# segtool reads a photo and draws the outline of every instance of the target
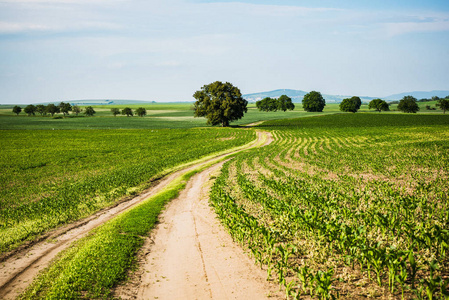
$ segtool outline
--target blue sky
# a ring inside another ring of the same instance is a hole
[[[396,93],[411,91],[449,90],[449,1],[359,1],[321,1],[265,0],[255,1],[149,0],[0,0],[0,103],[30,103],[76,99],[130,99],[156,101],[190,101],[194,92],[204,85],[217,80],[228,81],[239,87],[244,94],[284,88],[321,91],[322,93],[381,97]]]

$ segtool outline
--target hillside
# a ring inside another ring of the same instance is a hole
[[[449,95],[449,91],[447,90],[434,90],[432,91],[419,91],[407,92],[396,94],[391,95],[383,98],[383,99],[388,100],[399,100],[403,98],[405,96],[410,95],[418,99],[418,100],[421,99],[425,98],[429,99],[433,97],[434,96],[439,96],[437,97],[443,98]]]
[[[266,97],[274,98],[278,98],[282,95],[286,95],[292,98],[292,102],[301,103],[304,96],[307,92],[301,90],[285,89],[279,89],[277,90],[247,94],[243,94],[243,98],[250,102],[255,102],[262,99]],[[338,95],[322,94],[325,99],[327,103],[340,103],[343,99],[353,97],[346,95]],[[376,97],[359,96],[363,102],[368,102]]]

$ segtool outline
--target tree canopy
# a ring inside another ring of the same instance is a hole
[[[120,110],[117,108],[111,108],[111,111],[114,116],[118,115],[119,113],[120,115]]]
[[[379,112],[384,111],[389,111],[389,106],[387,102],[381,99],[377,98],[370,101],[369,105],[369,109],[374,109]]]
[[[75,106],[72,106],[72,112],[76,114],[74,115],[78,115],[81,111],[81,108],[77,105],[73,105]]]
[[[449,96],[448,96],[444,99],[440,98],[437,103],[436,106],[437,106],[441,109],[443,110],[443,114],[445,114],[445,111],[448,110],[449,110]]]
[[[36,105],[36,112],[37,112],[41,115],[45,115],[47,113],[46,108],[44,105],[40,104],[38,105]]]
[[[72,107],[70,103],[60,102],[60,104],[58,105],[60,112],[62,112],[64,116],[69,114],[69,111],[72,111]]]
[[[420,109],[417,103],[417,99],[415,97],[408,95],[410,96],[404,96],[403,99],[401,99],[398,105],[398,110],[399,110],[406,113],[415,113],[420,110]]]
[[[210,84],[204,85],[200,90],[195,92],[193,96],[197,101],[194,104],[194,117],[205,117],[207,120],[207,124],[214,125],[220,124],[224,127],[229,126],[230,122],[241,119],[247,111],[247,106],[248,102],[242,98],[242,95],[239,89],[228,82],[224,83],[216,81]]]
[[[133,116],[133,112],[131,108],[127,107],[123,109],[122,110],[121,114],[124,115],[128,116],[126,117]]]
[[[358,104],[356,100],[355,102],[353,98],[347,98],[343,99],[339,106],[340,110],[344,112],[350,112],[354,113],[358,111],[358,107],[357,109]],[[358,98],[357,96],[356,98]]]
[[[60,111],[59,107],[52,103],[51,103],[47,105],[46,110],[49,113],[53,116],[55,113],[59,113]]]
[[[147,113],[145,108],[144,107],[140,107],[136,109],[136,114],[141,117],[145,116]]]
[[[93,116],[96,112],[92,106],[89,106],[85,108],[84,113],[87,116]]]
[[[22,108],[21,107],[16,105],[17,106],[14,106],[12,110],[14,114],[15,113],[17,116],[22,110]]]
[[[295,106],[293,103],[291,98],[286,95],[281,95],[277,100],[278,107],[277,108],[285,112],[287,110],[294,110]]]
[[[36,106],[35,106],[31,104],[29,105],[27,105],[24,109],[24,111],[28,116],[35,115],[36,110]]]
[[[321,94],[320,92],[315,91],[311,91],[305,95],[303,100],[302,103],[304,110],[308,112],[322,112],[324,108],[325,104],[325,100]]]
[[[257,101],[256,102],[256,106],[259,110],[260,111],[266,111],[264,112],[273,111],[277,111],[278,107],[278,103],[276,99],[268,97],[265,98],[261,100]]]

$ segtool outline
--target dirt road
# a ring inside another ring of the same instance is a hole
[[[149,250],[152,255],[151,260],[158,261],[158,269],[155,273],[150,261],[149,273],[144,272],[148,277],[142,277],[141,287],[136,297],[148,299],[155,292],[159,293],[163,290],[170,293],[166,295],[156,296],[160,299],[176,299],[178,295],[183,299],[245,299],[244,295],[253,295],[257,292],[266,297],[271,291],[262,288],[265,284],[262,270],[250,269],[254,264],[241,250],[233,244],[226,232],[219,225],[205,198],[200,202],[201,185],[209,178],[209,174],[220,167],[217,165],[196,175],[190,180],[186,189],[179,198],[169,205],[156,232],[151,232],[151,238],[156,242],[152,245],[148,240],[142,253]],[[192,169],[224,156],[223,155],[191,166],[168,176],[148,191],[136,198],[100,212],[86,219],[57,230],[47,235],[46,239],[41,240],[30,247],[6,258],[2,263],[0,274],[0,299],[15,299],[32,281],[39,271],[46,267],[59,252],[69,247],[71,243],[86,235],[89,231],[114,217],[164,188],[174,179]],[[264,141],[264,145],[270,143],[272,138],[265,133],[258,132],[258,140],[253,146],[261,146],[261,141]],[[250,294],[239,294],[237,298],[227,295],[224,291],[246,291]],[[130,285],[116,289],[118,293],[125,297],[129,292]],[[158,285],[159,291],[154,283],[169,282],[174,283],[175,287]],[[171,228],[178,236],[174,241],[172,237],[173,231],[163,232],[164,227]],[[258,285],[249,287],[248,281],[253,278]],[[217,239],[215,244],[209,244],[204,241]],[[223,249],[238,250],[233,252],[217,251]],[[221,265],[209,264],[209,261],[221,262]],[[171,225],[163,220],[176,222]],[[170,294],[179,290],[181,294]],[[160,243],[161,239],[168,244]],[[179,273],[187,276],[179,277]],[[261,276],[255,276],[258,272]]]
[[[259,269],[251,258],[237,245],[219,222],[213,210],[209,205],[207,197],[209,188],[211,184],[210,175],[220,169],[222,164],[218,164],[193,177],[179,197],[171,202],[161,216],[160,223],[152,234],[152,239],[145,244],[140,260],[140,269],[127,285],[119,287],[116,291],[116,296],[128,299],[270,299],[284,298],[278,293],[278,286],[266,281],[267,272]]]

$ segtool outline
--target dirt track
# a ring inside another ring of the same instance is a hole
[[[160,262],[156,272],[145,273],[146,277],[141,276],[142,282],[137,283],[140,287],[138,296],[130,292],[132,283],[117,290],[118,294],[124,297],[130,296],[147,299],[157,292],[159,299],[227,299],[237,299],[254,298],[257,292],[261,292],[261,297],[271,292],[263,288],[267,283],[262,282],[263,272],[254,267],[254,263],[238,247],[234,246],[229,236],[217,222],[205,199],[199,202],[202,184],[208,179],[211,172],[220,166],[216,165],[197,175],[189,181],[188,186],[181,196],[171,204],[162,217],[176,223],[167,226],[162,220],[156,232],[150,233],[155,242],[153,246],[149,241],[144,247],[144,252],[149,250],[154,259]],[[46,267],[57,254],[68,247],[73,242],[84,236],[91,230],[152,195],[163,188],[174,179],[187,171],[224,156],[224,155],[176,172],[166,177],[148,191],[131,200],[100,212],[88,218],[50,233],[47,238],[34,244],[30,247],[11,256],[3,261],[0,273],[0,299],[14,299],[30,284],[39,271]],[[175,240],[165,238],[173,236],[173,232],[160,230],[166,226],[177,232],[178,236]],[[263,133],[258,132],[258,143],[264,138]],[[184,219],[193,220],[194,224],[184,223]],[[267,136],[265,144],[271,143],[271,136]],[[209,261],[221,262],[221,265],[209,264]],[[248,284],[251,279],[255,279],[255,286]],[[214,240],[219,244],[205,243],[209,240]],[[176,285],[162,285],[162,282],[169,282]],[[220,251],[222,248],[232,250],[231,252]],[[167,248],[158,241],[162,238]],[[149,270],[155,270],[150,261]],[[248,294],[236,294],[245,290]],[[157,279],[153,276],[165,276]],[[158,285],[151,284],[154,282],[161,283]],[[162,290],[168,293],[159,294]],[[172,294],[179,290],[180,294]],[[167,219],[167,213],[172,213]],[[168,272],[166,277],[162,272]],[[219,252],[223,256],[217,256]],[[260,275],[256,276],[258,270]],[[226,291],[230,291],[229,296]]]

